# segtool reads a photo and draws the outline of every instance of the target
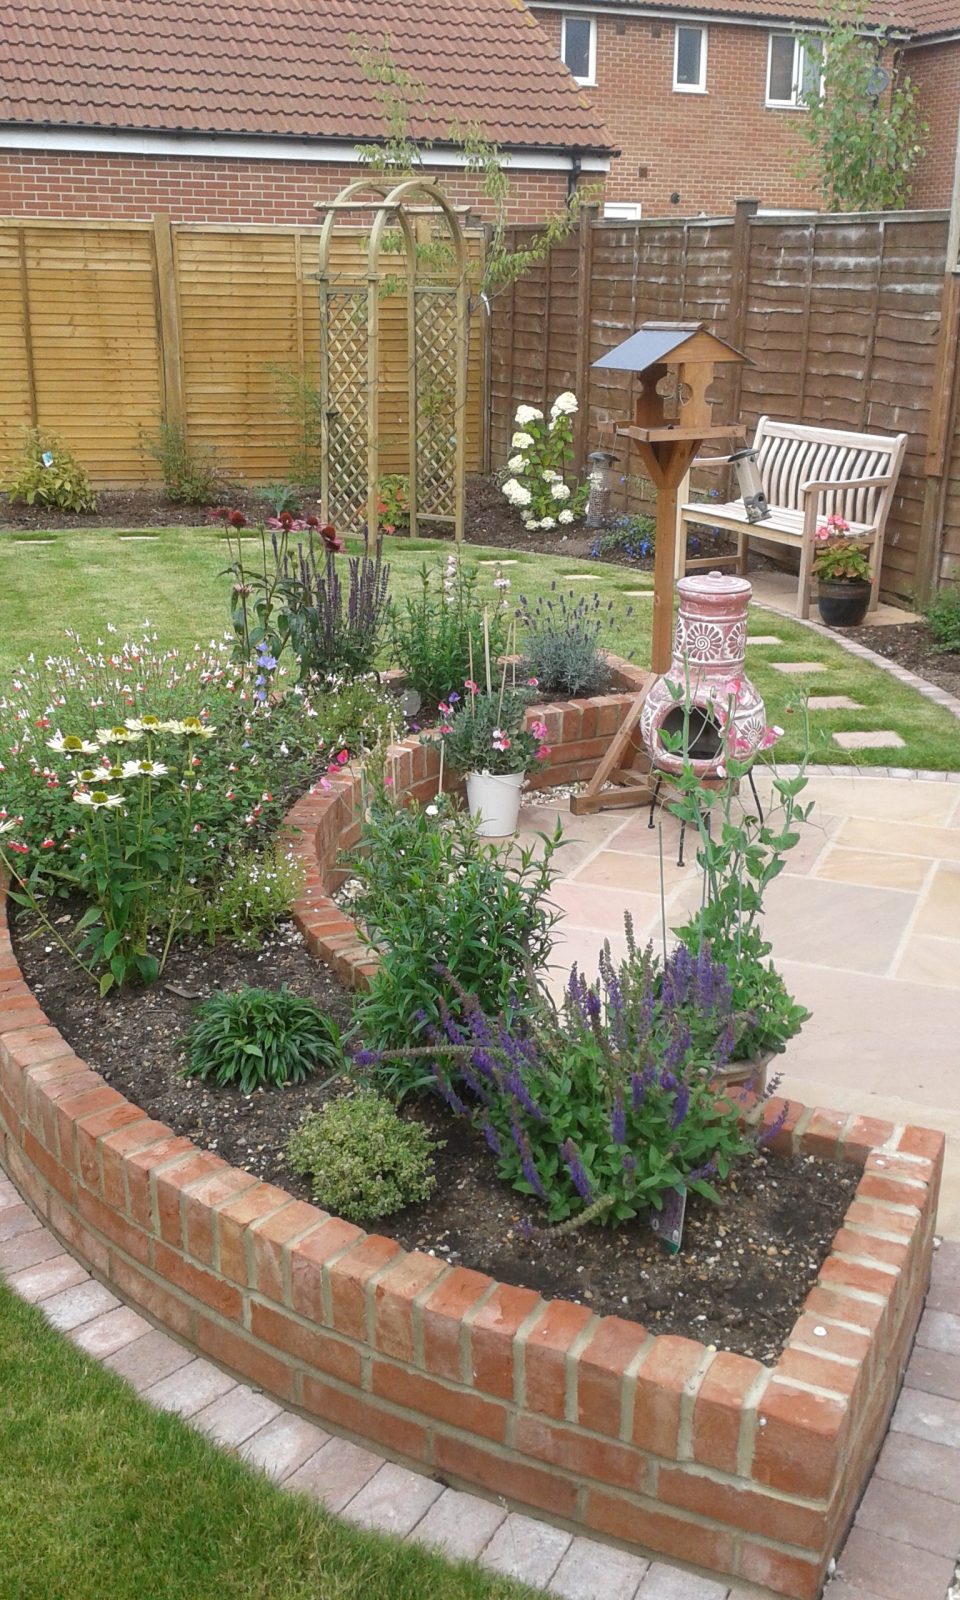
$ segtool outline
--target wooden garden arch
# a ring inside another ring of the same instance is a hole
[[[333,201],[317,203],[324,216],[319,243],[321,454],[321,491],[325,514],[346,531],[359,531],[365,522],[371,540],[378,534],[377,490],[381,474],[379,411],[381,367],[380,313],[382,289],[381,258],[387,226],[399,227],[405,263],[409,424],[410,535],[415,537],[422,521],[451,527],[458,543],[463,537],[466,451],[467,362],[469,310],[466,249],[457,211],[438,184],[414,177],[392,184],[384,178],[370,176],[348,183]],[[337,223],[344,213],[374,212],[368,243],[365,275],[344,273],[333,266],[332,249]],[[453,258],[451,282],[424,281],[418,258],[417,222],[431,218],[445,223]]]

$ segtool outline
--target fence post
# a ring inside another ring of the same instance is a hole
[[[576,375],[576,393],[579,404],[574,431],[574,467],[577,472],[584,471],[588,451],[590,419],[590,371],[592,284],[593,228],[599,214],[599,207],[595,204],[582,206],[579,216]]]
[[[36,429],[39,421],[35,367],[32,342],[32,331],[28,266],[26,252],[26,224],[21,224],[17,229],[19,274],[23,324],[24,350],[30,409],[31,425]]]
[[[750,221],[759,211],[759,199],[736,199],[731,250],[731,273],[728,312],[724,336],[736,349],[743,349],[748,302],[750,249]],[[743,368],[740,363],[732,363],[731,368],[730,401],[731,407],[731,420],[737,420],[739,416]]]
[[[926,478],[918,541],[916,569],[916,587],[918,600],[924,604],[933,597],[938,587],[950,445],[960,408],[960,363],[957,358],[960,338],[960,122],[958,118],[955,170],[946,244],[945,273],[924,470]]]
[[[158,213],[153,216],[153,228],[164,401],[164,419],[166,423],[182,428],[184,420],[181,332],[172,225],[169,213]]]

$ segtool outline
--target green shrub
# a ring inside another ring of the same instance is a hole
[[[189,505],[205,505],[215,498],[222,473],[214,452],[210,447],[191,447],[182,424],[171,422],[161,422],[156,435],[145,435],[143,441],[146,450],[160,466],[166,494],[172,502]]]
[[[78,513],[95,511],[97,502],[87,475],[65,444],[55,435],[38,428],[26,429],[23,448],[10,476],[3,486],[11,502],[42,506]]]
[[[941,589],[933,600],[924,610],[924,616],[934,643],[935,650],[939,653],[960,653],[960,586]]]
[[[210,944],[223,937],[245,949],[259,949],[264,934],[289,912],[304,883],[304,869],[301,861],[288,851],[278,848],[263,853],[241,850],[223,863],[214,896],[205,888],[197,888],[195,900],[188,902],[187,915],[191,931],[202,934]]]
[[[310,1178],[313,1198],[323,1209],[361,1226],[428,1198],[436,1184],[431,1156],[440,1146],[418,1123],[403,1121],[392,1103],[373,1089],[366,1089],[334,1101],[306,1117],[288,1144],[288,1156],[293,1170]]]
[[[285,986],[278,991],[249,987],[234,993],[216,992],[198,1008],[197,1016],[185,1038],[189,1058],[182,1075],[214,1081],[218,1086],[233,1085],[247,1095],[260,1087],[279,1087],[303,1081],[318,1068],[334,1073],[343,1060],[338,1026],[312,1000],[295,995]]]
[[[610,527],[597,535],[590,548],[590,555],[595,558],[612,555],[621,555],[634,560],[638,560],[653,556],[655,552],[655,521],[651,516],[640,514],[625,514],[618,517]]]
[[[475,567],[465,567],[457,555],[451,554],[444,565],[422,566],[419,572],[419,591],[404,600],[402,607],[394,607],[392,622],[392,649],[394,664],[404,670],[409,687],[430,704],[445,700],[453,692],[461,694],[466,680],[481,677],[484,667],[483,600],[479,590],[479,575]],[[490,656],[492,665],[506,652],[509,628],[503,605],[495,603],[489,608]]]
[[[440,1020],[444,1005],[458,1013],[463,991],[472,992],[491,1013],[524,1004],[529,974],[544,967],[550,955],[553,927],[560,913],[547,900],[556,872],[551,859],[562,838],[560,826],[537,857],[532,847],[515,853],[508,867],[495,845],[481,839],[469,817],[443,803],[425,809],[395,807],[383,797],[373,797],[352,869],[360,883],[353,909],[381,961],[367,992],[358,998],[355,1019],[364,1041],[377,1047],[404,1045]],[[429,1064],[402,1062],[379,1077],[380,1086],[399,1094],[432,1086]]]
[[[272,515],[278,518],[285,512],[294,517],[300,517],[302,513],[300,503],[302,497],[298,488],[288,483],[278,482],[264,485],[257,489],[257,496],[270,510]]]
[[[531,605],[521,595],[519,617],[526,630],[524,638],[525,673],[535,677],[542,693],[548,696],[578,696],[599,693],[609,684],[610,672],[600,641],[603,630],[613,621],[614,601],[602,608],[599,594],[595,593],[592,600],[571,591],[559,593],[555,579],[548,594]]]

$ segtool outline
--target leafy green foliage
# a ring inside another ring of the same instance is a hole
[[[274,378],[278,403],[293,440],[289,458],[289,480],[298,490],[319,493],[321,485],[322,406],[319,387],[311,381],[308,374],[276,364],[269,364],[267,369]]]
[[[418,589],[392,608],[392,652],[394,663],[404,671],[409,687],[419,693],[424,701],[436,704],[461,691],[466,681],[481,673],[484,661],[483,607],[478,569],[464,564],[457,555],[451,554],[445,564],[420,565]],[[491,662],[505,653],[508,639],[508,621],[502,604],[497,603],[489,615],[489,638]]]
[[[536,678],[541,692],[548,696],[576,697],[603,692],[609,682],[610,671],[599,640],[614,620],[616,608],[613,599],[604,606],[598,592],[590,599],[571,590],[560,592],[554,580],[549,595],[540,597],[531,604],[521,595],[518,616],[524,628],[524,673]]]
[[[667,1192],[681,1185],[716,1201],[711,1177],[726,1178],[735,1159],[752,1147],[739,1128],[737,1108],[712,1087],[716,1069],[727,1061],[743,1020],[733,1015],[730,974],[706,949],[693,958],[681,947],[661,965],[650,952],[638,951],[627,919],[628,959],[614,967],[607,945],[600,957],[600,984],[590,986],[574,967],[559,1011],[539,986],[513,1016],[486,1014],[475,998],[461,991],[458,1017],[443,1008],[439,1026],[428,1026],[425,1044],[392,1051],[362,1053],[378,1073],[428,1061],[438,1090],[455,1114],[468,1117],[483,1133],[496,1158],[500,1175],[522,1194],[540,1200],[551,1223],[600,1221],[615,1225],[651,1208],[660,1209]]]
[[[339,1028],[312,1000],[294,994],[285,986],[277,991],[251,987],[232,993],[218,992],[202,1003],[184,1041],[188,1053],[183,1075],[238,1088],[246,1095],[260,1088],[300,1083],[320,1068],[332,1074],[343,1064]]]
[[[360,884],[353,908],[367,939],[381,956],[367,993],[358,997],[354,1018],[362,1038],[376,1047],[405,1044],[427,1024],[439,1022],[443,1005],[458,1009],[460,987],[476,995],[484,1007],[494,1012],[524,1004],[529,974],[545,966],[552,944],[551,931],[560,913],[546,899],[557,872],[552,859],[562,837],[559,826],[537,857],[531,846],[514,855],[508,868],[496,846],[481,839],[469,818],[443,801],[424,809],[395,807],[382,793],[373,795],[352,869]],[[423,1087],[429,1080],[420,1063],[413,1071],[399,1066],[389,1087],[398,1094]]]
[[[387,534],[408,531],[410,514],[410,482],[407,476],[400,474],[387,474],[380,478],[377,488],[377,507],[380,532]]]
[[[332,1100],[319,1111],[308,1114],[289,1142],[288,1155],[293,1170],[310,1178],[314,1201],[325,1210],[361,1226],[428,1199],[436,1185],[432,1156],[440,1146],[420,1123],[403,1120],[392,1102],[373,1089],[358,1089],[347,1097]]]
[[[941,653],[960,652],[960,587],[943,587],[924,610],[924,616],[937,651]]]
[[[862,0],[833,0],[826,25],[818,37],[804,37],[810,65],[809,85],[801,98],[807,112],[798,129],[807,149],[798,158],[801,176],[816,183],[827,210],[835,212],[902,209],[908,202],[914,172],[930,129],[919,108],[917,88],[907,74],[899,70],[889,92],[878,90],[878,72],[884,52],[892,48],[889,35],[875,29],[864,32],[865,6]]]
[[[97,502],[87,475],[73,454],[57,435],[38,428],[25,429],[23,446],[9,476],[2,486],[13,503],[36,504],[61,511],[78,513],[95,511]]]
[[[206,505],[214,498],[223,475],[214,451],[209,447],[193,447],[189,442],[184,427],[179,423],[162,421],[154,435],[144,435],[144,447],[160,467],[166,493],[172,502],[190,505]]]
[[[297,487],[289,483],[278,482],[263,485],[257,491],[258,498],[265,504],[275,518],[285,513],[297,518],[301,515],[300,502],[300,493]]]
[[[862,540],[839,538],[829,538],[815,546],[813,561],[813,572],[817,578],[830,581],[868,581],[871,577],[869,562],[869,546]]]
[[[446,761],[455,772],[527,773],[549,753],[538,730],[546,735],[546,726],[538,723],[537,730],[528,731],[525,725],[525,713],[531,697],[528,692],[504,689],[500,694],[468,693],[449,722],[442,725],[449,730],[442,734]],[[442,704],[441,715],[450,709]]]
[[[521,512],[525,530],[549,530],[573,524],[584,512],[589,495],[588,482],[567,481],[573,457],[573,428],[571,419],[580,407],[573,391],[565,391],[555,398],[548,420],[538,407],[521,404],[515,412],[515,428],[501,486],[504,497]]]
[[[304,883],[304,869],[300,860],[289,851],[278,847],[258,852],[240,849],[224,862],[219,871],[215,895],[211,895],[208,887],[192,886],[183,908],[183,927],[192,933],[202,935],[211,944],[223,938],[243,949],[258,950],[265,934],[288,914]]]
[[[590,555],[595,558],[612,555],[625,556],[629,559],[636,560],[652,557],[655,551],[655,522],[652,517],[640,514],[625,514],[615,519],[610,527],[597,535],[591,546]]]

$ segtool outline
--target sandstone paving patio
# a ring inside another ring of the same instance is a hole
[[[812,769],[805,797],[814,800],[813,813],[782,874],[768,890],[765,925],[775,960],[793,993],[813,1014],[777,1064],[784,1076],[780,1092],[810,1104],[942,1128],[948,1136],[939,1225],[946,1236],[960,1239],[960,773],[898,778],[865,769],[854,772]],[[564,914],[554,951],[553,986],[559,991],[574,960],[593,977],[601,943],[608,938],[614,955],[624,952],[624,912],[631,913],[639,942],[662,945],[663,931],[685,920],[701,897],[695,838],[688,835],[686,866],[677,866],[679,823],[662,808],[651,831],[646,807],[573,818],[567,808],[526,803],[521,817],[525,837],[551,829],[558,814],[569,841],[558,856],[563,874],[552,895]],[[760,794],[769,803],[769,779]]]

